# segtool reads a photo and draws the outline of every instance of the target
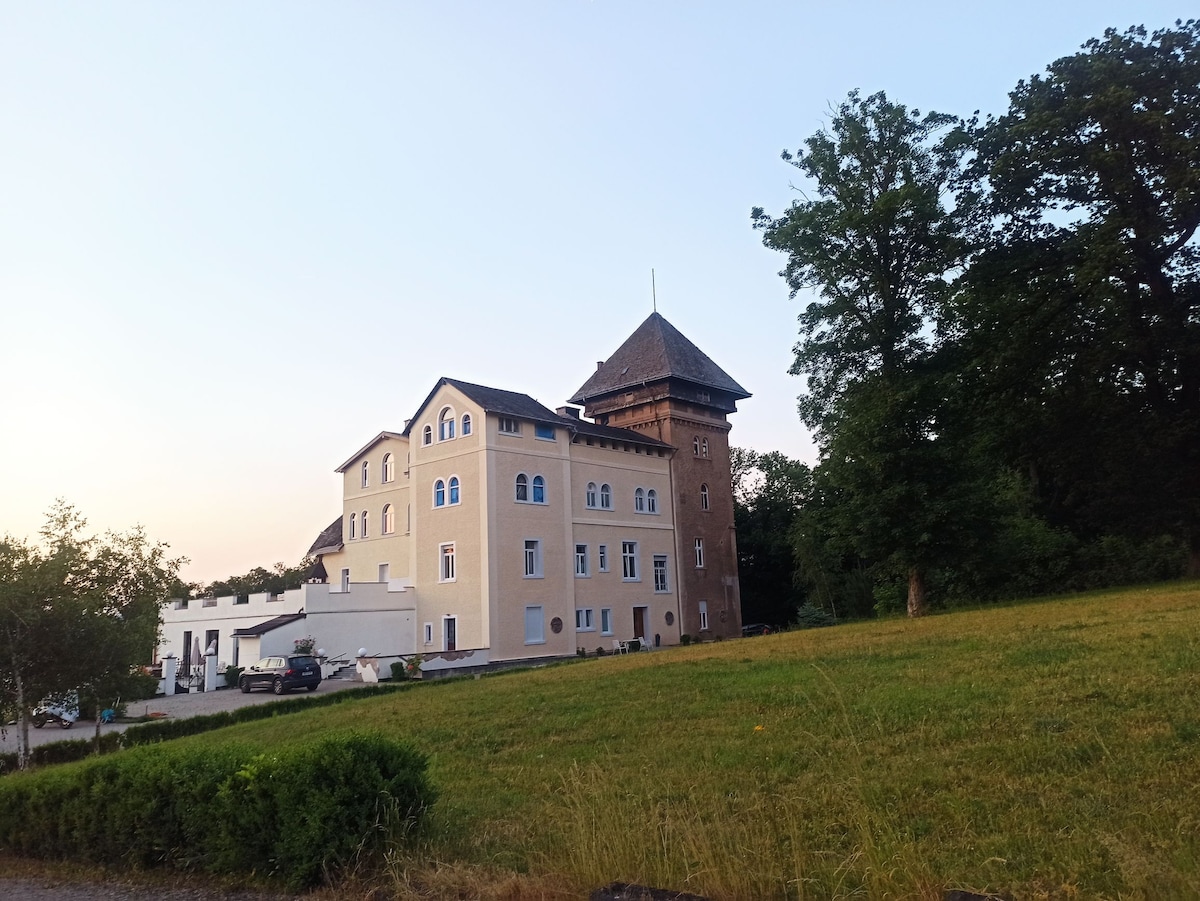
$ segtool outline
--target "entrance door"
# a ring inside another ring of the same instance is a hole
[[[443,620],[444,630],[444,650],[448,651],[452,651],[456,650],[456,618],[452,617],[448,617]]]
[[[646,637],[646,621],[648,614],[648,607],[633,607],[634,625],[634,638],[643,639]]]

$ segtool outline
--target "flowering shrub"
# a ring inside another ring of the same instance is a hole
[[[316,644],[315,639],[311,636],[299,638],[294,641],[294,652],[300,654],[312,654]]]

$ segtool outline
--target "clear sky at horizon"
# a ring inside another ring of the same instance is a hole
[[[184,578],[208,581],[299,557],[342,508],[337,466],[382,429],[399,430],[441,375],[527,393],[551,408],[561,405],[651,312],[651,268],[656,272],[658,310],[752,394],[733,417],[733,443],[813,462],[816,453],[794,410],[803,381],[788,375],[800,307],[777,274],[783,263],[749,226],[751,206],[779,213],[791,202],[796,172],[778,157],[818,129],[850,89],[879,90],[910,106],[962,115],[1002,112],[1014,84],[1111,27],[1165,28],[1187,11],[1157,0],[987,4],[858,2],[729,4],[668,2],[344,3],[36,3],[0,1],[0,376],[6,389],[0,441],[0,533],[33,537],[55,497],[73,502],[97,530],[140,525],[190,559]]]

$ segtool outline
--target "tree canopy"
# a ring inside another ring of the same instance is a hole
[[[813,292],[802,313],[792,372],[807,380],[798,411],[817,439],[821,456],[795,533],[809,588],[839,586],[841,606],[863,611],[862,574],[867,574],[876,608],[888,608],[897,582],[907,582],[907,611],[920,614],[929,584],[944,598],[998,596],[1016,590],[1070,589],[1120,577],[1101,558],[1126,560],[1127,576],[1200,570],[1200,134],[1200,23],[1190,20],[1159,31],[1111,30],[1016,86],[1004,114],[966,120],[911,110],[879,93],[865,98],[853,91],[820,130],[783,159],[804,173],[803,195],[779,216],[751,211],[766,246],[786,254],[783,275],[793,297]]]
[[[49,511],[39,544],[6,535],[0,542],[0,706],[16,711],[18,718],[20,765],[27,764],[29,714],[45,698],[65,698],[76,693],[81,701],[107,706],[126,691],[142,666],[150,663],[157,643],[161,604],[177,580],[182,558],[169,558],[166,545],[150,542],[141,528],[99,537],[85,535],[86,521],[73,507],[60,501]]]

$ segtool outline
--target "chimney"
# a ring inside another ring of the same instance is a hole
[[[597,371],[598,371],[603,367],[604,363],[604,361],[598,361],[597,364]]]
[[[576,419],[580,419],[580,412],[578,408],[566,406],[556,408],[556,413],[561,416],[570,417]]]

